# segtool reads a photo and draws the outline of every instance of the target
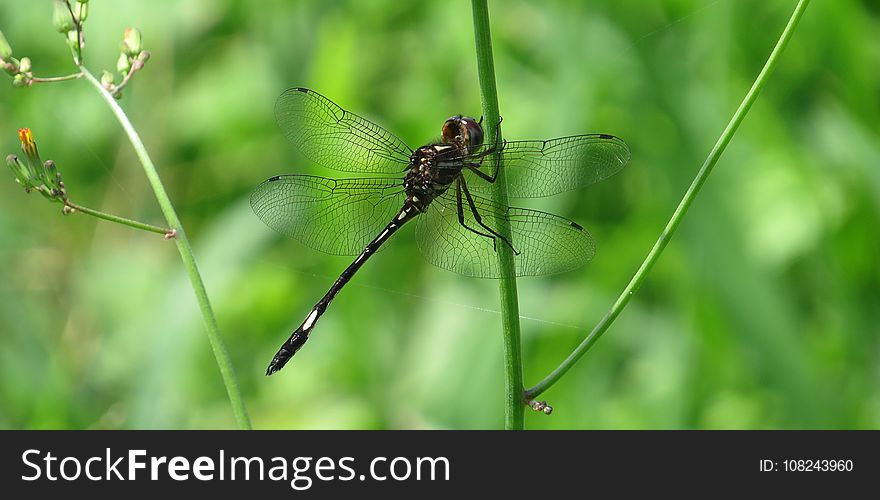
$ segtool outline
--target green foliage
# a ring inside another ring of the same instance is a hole
[[[128,25],[141,27],[153,56],[121,101],[148,145],[186,225],[256,427],[398,428],[403,427],[496,428],[503,420],[503,375],[497,282],[461,278],[424,263],[405,227],[335,301],[310,343],[277,378],[261,375],[274,350],[349,260],[323,255],[276,236],[252,216],[245,200],[257,182],[278,172],[327,173],[286,148],[272,122],[273,99],[288,86],[306,85],[378,121],[415,146],[438,135],[441,122],[452,113],[480,113],[470,6],[462,2],[306,2],[206,0],[148,2],[126,1],[89,5],[87,63],[112,69],[119,54],[119,37]],[[643,288],[586,359],[543,395],[555,408],[551,416],[526,411],[528,428],[876,428],[880,419],[880,396],[876,389],[880,315],[880,169],[880,76],[876,69],[878,11],[866,1],[813,2],[773,76]],[[498,93],[507,139],[545,138],[585,132],[606,132],[625,138],[633,150],[633,162],[616,178],[584,191],[520,204],[569,216],[586,226],[598,240],[598,256],[583,270],[551,278],[519,279],[525,382],[529,386],[557,365],[599,319],[636,269],[767,56],[795,2],[630,0],[621,2],[490,2]],[[172,245],[154,245],[155,236],[83,217],[58,217],[56,207],[21,191],[6,173],[0,197],[0,428],[231,427],[227,398],[203,335],[197,306]],[[83,202],[142,220],[162,219],[126,139],[87,83],[79,81],[17,89],[4,76],[0,90],[0,151],[15,151],[20,126],[39,131],[40,146],[64,167],[64,178]],[[22,9],[10,0],[0,0],[1,28],[17,54],[30,56],[42,75],[67,74],[70,59],[51,27],[51,5]]]

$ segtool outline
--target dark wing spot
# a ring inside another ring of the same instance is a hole
[[[575,222],[570,222],[571,227],[572,227],[577,230],[582,231],[585,229],[580,225]]]
[[[267,182],[271,182],[280,180],[281,176],[279,175],[275,175],[277,176],[270,177],[267,181]]]
[[[602,139],[606,139],[606,140],[610,139],[614,139],[614,136],[607,134],[599,134],[599,137]]]

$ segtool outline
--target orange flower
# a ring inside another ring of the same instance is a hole
[[[20,128],[18,131],[19,137],[22,143],[34,143],[32,132],[29,128]]]
[[[32,133],[29,128],[22,128],[17,131],[22,145],[22,149],[30,161],[33,168],[37,169],[41,166],[42,162],[40,159],[36,144]]]

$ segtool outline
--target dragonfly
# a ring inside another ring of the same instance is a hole
[[[427,261],[439,267],[475,278],[501,278],[501,267],[495,254],[500,244],[509,247],[514,256],[516,276],[549,275],[573,270],[593,259],[596,244],[589,232],[576,222],[550,213],[498,204],[492,200],[493,184],[500,179],[506,183],[509,198],[543,197],[591,185],[617,174],[631,158],[630,149],[622,139],[608,134],[588,134],[541,140],[486,142],[482,121],[456,114],[443,122],[440,139],[415,149],[384,128],[341,107],[319,93],[305,88],[290,88],[278,98],[275,108],[276,121],[289,142],[309,159],[328,169],[365,175],[361,177],[335,178],[301,174],[273,175],[256,187],[249,200],[255,213],[267,226],[312,248],[329,254],[357,256],[313,307],[271,360],[265,375],[276,373],[301,349],[331,302],[363,265],[403,226],[414,219],[418,248]]]

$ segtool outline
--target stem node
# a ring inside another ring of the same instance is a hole
[[[549,415],[553,412],[553,407],[546,402],[548,401],[540,401],[532,400],[528,402],[529,407],[536,412],[544,413],[545,415]]]

